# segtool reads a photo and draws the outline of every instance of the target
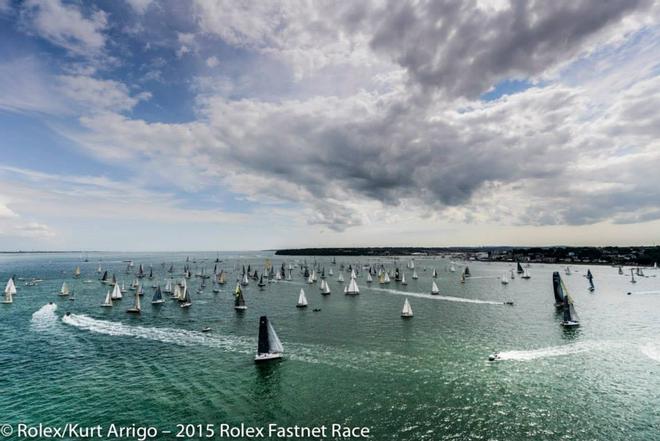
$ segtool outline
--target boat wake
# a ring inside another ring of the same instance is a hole
[[[411,292],[380,288],[368,287],[367,289],[374,291],[378,291],[390,293],[394,294],[399,295],[422,298],[436,300],[440,300],[456,302],[467,303],[483,304],[498,305],[504,305],[504,302],[493,301],[487,300],[473,299],[450,296],[440,295],[434,295],[422,293]]]
[[[660,362],[660,348],[656,345],[650,344],[650,343],[640,347],[642,353],[651,359],[655,361]]]
[[[31,320],[31,328],[36,331],[41,332],[47,331],[52,329],[56,325],[58,321],[58,315],[54,312],[58,309],[56,304],[46,304],[37,311],[33,313]]]
[[[582,342],[567,345],[543,348],[525,351],[518,351],[518,350],[498,352],[498,360],[530,361],[543,358],[573,355],[598,349],[608,347],[609,345],[603,342]]]
[[[638,295],[647,295],[660,294],[660,290],[655,290],[657,291],[633,291],[629,292],[629,294]]]
[[[237,352],[253,353],[256,344],[254,339],[241,337],[209,335],[199,332],[180,329],[134,326],[126,325],[122,323],[95,319],[85,315],[70,314],[62,317],[62,323],[90,332],[112,336],[125,336],[185,346],[202,345]]]
[[[62,322],[79,329],[99,334],[137,338],[184,346],[204,346],[242,354],[254,354],[257,346],[257,338],[210,334],[180,329],[136,326],[126,325],[122,323],[96,319],[85,315],[70,314],[62,317]],[[285,358],[306,363],[323,364],[340,368],[348,368],[360,370],[372,370],[379,367],[389,371],[399,368],[403,373],[409,368],[410,358],[393,354],[387,354],[370,352],[366,353],[355,353],[325,346],[285,342]]]

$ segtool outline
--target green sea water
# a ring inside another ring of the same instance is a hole
[[[660,271],[650,269],[632,285],[630,275],[618,276],[616,268],[591,266],[597,290],[587,291],[586,266],[574,266],[570,277],[558,265],[531,265],[529,281],[517,278],[504,286],[498,278],[514,266],[510,264],[468,262],[473,277],[461,284],[460,271],[466,263],[456,261],[457,272],[449,272],[450,259],[415,258],[419,280],[413,280],[404,260],[338,257],[334,266],[330,257],[291,257],[242,253],[128,254],[90,253],[85,263],[78,254],[0,255],[0,282],[16,274],[18,292],[12,305],[0,305],[0,423],[60,426],[64,424],[146,426],[175,432],[158,435],[158,439],[174,439],[177,424],[316,426],[336,424],[369,428],[373,440],[660,440],[660,276]],[[243,314],[234,311],[232,292],[241,267],[249,264],[260,271],[268,258],[277,269],[283,263],[316,262],[336,273],[327,279],[333,294],[323,298],[317,285],[308,285],[296,268],[291,282],[278,281],[260,290],[252,280],[244,291],[248,309]],[[152,283],[163,283],[168,266],[174,264],[179,279],[187,255],[193,272],[213,269],[215,258],[230,277],[220,293],[213,293],[210,286],[197,294],[200,278],[189,279],[193,304],[187,311],[168,298],[163,306],[151,306]],[[124,272],[127,259],[154,268],[154,280],[144,279],[143,314],[134,317],[124,311],[133,304],[130,290],[113,308],[100,308],[108,288],[97,281],[99,264],[128,285],[135,276]],[[409,284],[367,285],[364,270],[359,275],[360,296],[344,296],[342,284],[336,281],[340,263],[399,265]],[[285,348],[284,361],[263,365],[253,363],[260,315],[268,315]],[[561,317],[553,306],[552,271],[560,271],[582,322],[580,328],[569,330],[560,327]],[[64,280],[75,290],[75,302],[57,295]],[[400,314],[406,296],[413,307],[414,319],[402,320]],[[441,296],[430,296],[432,268],[436,268]],[[310,306],[305,309],[295,308],[300,288],[305,288]],[[501,352],[502,361],[488,362],[488,354]],[[33,276],[44,280],[35,286],[24,286]],[[83,269],[80,279],[71,278],[77,264]],[[210,334],[199,332],[205,326],[213,328]],[[205,439],[195,435],[182,439]]]

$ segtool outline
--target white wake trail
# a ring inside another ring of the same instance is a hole
[[[36,331],[41,332],[47,331],[52,329],[56,325],[58,321],[58,317],[55,312],[58,308],[56,304],[50,303],[41,307],[40,309],[33,313],[31,320],[31,328]]]
[[[504,302],[493,301],[487,300],[473,299],[450,296],[440,295],[434,295],[421,293],[402,291],[390,289],[378,288],[372,287],[368,287],[367,289],[395,294],[398,295],[414,297],[435,300],[441,300],[455,302],[466,303],[481,304],[500,305],[504,305]]]
[[[501,360],[530,361],[543,358],[565,356],[611,347],[611,343],[605,342],[581,342],[559,346],[549,347],[532,350],[517,350],[498,352],[500,361]]]

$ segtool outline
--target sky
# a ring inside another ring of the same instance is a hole
[[[460,0],[327,1],[131,0],[0,0],[0,250],[108,250],[112,251],[245,250],[331,246],[646,245],[660,244],[660,1],[643,0]]]

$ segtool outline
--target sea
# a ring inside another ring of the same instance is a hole
[[[370,440],[660,440],[660,271],[648,267],[633,285],[628,266],[622,275],[612,266],[572,265],[568,276],[563,265],[531,264],[527,281],[516,275],[506,286],[499,279],[515,268],[514,264],[453,260],[449,257],[414,257],[418,279],[412,280],[411,257],[348,257],[278,256],[271,252],[189,253],[114,253],[0,254],[0,284],[14,274],[18,291],[12,304],[0,304],[0,424],[59,427],[67,424],[157,428],[155,439],[225,439],[216,431],[222,425],[252,427],[326,427],[368,428]],[[140,279],[145,291],[140,315],[127,314],[135,295],[130,289],[111,309],[100,307],[110,287],[99,282],[99,266],[129,287],[140,264],[155,277]],[[272,281],[261,289],[253,279],[243,290],[248,310],[238,313],[233,307],[235,286],[244,266],[261,273],[267,264],[277,268],[292,266],[292,281]],[[254,364],[260,318],[267,315],[285,348],[281,362]],[[164,305],[151,305],[154,284],[164,287],[167,277],[180,281],[186,264],[194,274],[187,282],[193,305],[185,310],[167,296]],[[559,271],[579,315],[580,327],[568,329],[561,326],[562,314],[554,307],[552,272]],[[402,270],[408,283],[367,284],[364,265]],[[309,285],[300,270],[303,264],[323,269],[332,294],[322,297],[318,282]],[[349,280],[348,264],[358,269],[359,296],[345,296],[338,274]],[[213,270],[225,271],[227,283],[212,291]],[[58,295],[64,281],[73,290],[75,301]],[[415,317],[402,320],[401,311],[407,297]],[[204,291],[198,292],[202,267],[211,276]],[[304,289],[310,307],[296,308],[300,289]],[[204,433],[179,431],[188,426],[214,429]],[[593,272],[595,291],[589,292],[586,270]],[[462,283],[460,274],[468,265],[471,276]],[[75,267],[81,267],[81,278],[72,278]],[[430,295],[433,280],[441,294]],[[499,353],[498,361],[488,361],[492,353]],[[71,434],[60,439],[84,439]],[[135,263],[127,274],[128,260]],[[349,439],[330,435],[324,439]],[[32,278],[42,280],[28,287]],[[120,439],[138,439],[130,434]],[[20,439],[16,433],[6,439]]]

